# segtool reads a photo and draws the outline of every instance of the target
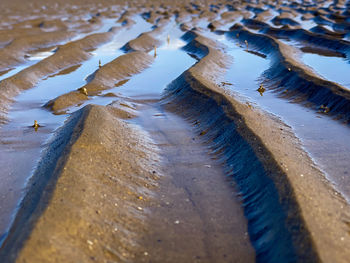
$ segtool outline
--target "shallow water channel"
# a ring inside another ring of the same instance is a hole
[[[134,17],[137,24],[127,31],[123,30],[117,34],[111,42],[101,46],[92,52],[92,57],[80,65],[75,66],[48,77],[43,80],[35,87],[29,90],[25,91],[15,98],[15,102],[10,109],[8,116],[9,122],[0,128],[0,165],[2,169],[0,176],[1,183],[0,188],[0,246],[3,240],[16,212],[18,206],[26,191],[25,187],[28,179],[30,178],[39,159],[42,150],[51,137],[54,131],[64,123],[68,115],[54,115],[42,107],[47,101],[72,90],[75,90],[86,83],[85,78],[92,73],[98,68],[99,60],[101,60],[102,65],[110,61],[123,54],[120,48],[127,42],[135,38],[141,33],[151,29],[152,25],[148,23],[139,17]],[[42,127],[36,131],[31,127],[36,119]],[[20,70],[14,69],[18,72],[29,65],[19,66]]]
[[[185,70],[192,66],[197,61],[180,49],[187,44],[179,38],[184,33],[174,26],[169,32],[170,41],[157,49],[157,55],[151,67],[134,76],[123,85],[107,91],[92,99],[95,104],[106,105],[116,99],[103,96],[108,93],[113,93],[127,101],[135,102],[138,116],[127,122],[146,132],[159,151],[161,158],[163,174],[163,179],[159,182],[160,186],[156,193],[157,204],[152,207],[149,221],[151,225],[148,235],[143,238],[142,245],[152,259],[158,262],[165,262],[170,258],[172,262],[212,262],[216,260],[223,262],[253,262],[255,258],[255,253],[250,243],[247,224],[242,207],[235,188],[228,181],[222,164],[210,155],[210,151],[205,142],[201,141],[193,126],[184,119],[166,110],[162,105],[160,101],[164,89]],[[232,254],[232,247],[236,248],[236,252]]]
[[[46,51],[34,51],[28,54],[26,54],[26,58],[25,62],[21,64],[1,72],[0,73],[0,81],[10,77],[27,68],[54,54],[55,46],[54,46]],[[87,33],[82,34],[78,34],[73,38],[68,41],[75,41],[83,38],[86,36],[91,34],[107,32],[111,27],[118,25],[116,22],[116,19],[104,19],[102,26],[97,29]],[[136,22],[140,22],[140,30],[145,29],[150,26],[140,18],[135,16]],[[63,40],[61,44],[66,43]]]
[[[174,26],[170,26],[165,33],[170,35],[170,42],[159,47],[153,64],[147,69],[131,78],[122,85],[90,98],[82,105],[70,109],[69,113],[89,103],[107,105],[117,99],[116,97],[106,97],[104,93],[115,93],[118,97],[138,103],[139,117],[130,120],[130,125],[134,125],[147,132],[157,147],[161,149],[165,176],[159,194],[159,205],[153,208],[153,216],[152,221],[155,225],[144,246],[151,245],[146,251],[155,258],[160,257],[159,262],[166,260],[166,254],[156,252],[170,250],[174,259],[178,257],[179,262],[188,261],[196,258],[211,261],[215,258],[220,258],[221,262],[231,262],[243,257],[245,262],[254,262],[254,251],[250,244],[244,213],[234,188],[228,183],[221,164],[210,156],[208,147],[196,135],[193,127],[183,119],[165,110],[158,102],[166,86],[197,61],[180,49],[185,43],[179,37],[184,33]],[[1,175],[4,182],[1,191],[0,201],[2,218],[0,226],[4,239],[16,207],[25,192],[25,185],[40,157],[41,152],[57,127],[61,126],[67,115],[54,115],[41,106],[49,100],[59,95],[76,89],[85,84],[84,78],[97,68],[99,59],[105,63],[123,53],[116,51],[111,56],[103,58],[103,47],[96,50],[93,58],[79,66],[43,80],[38,86],[18,96],[9,114],[10,122],[1,129],[3,141],[0,145],[0,163],[7,168]],[[33,119],[38,119],[43,126],[36,131],[31,127]],[[231,253],[232,246],[237,248],[237,253]],[[183,248],[180,254],[173,248]],[[214,213],[223,216],[213,218]],[[8,158],[14,162],[4,160]]]
[[[281,98],[275,93],[267,90],[261,95],[257,90],[263,81],[261,77],[262,73],[269,68],[270,63],[269,58],[263,58],[248,52],[243,49],[246,47],[238,47],[234,41],[227,39],[223,36],[216,36],[216,39],[228,47],[227,52],[233,58],[233,62],[226,75],[225,80],[233,85],[227,87],[236,96],[245,101],[252,102],[254,107],[259,107],[269,112],[278,117],[285,123],[290,126],[301,141],[302,146],[310,155],[315,162],[326,175],[327,178],[334,184],[336,189],[342,193],[349,202],[350,200],[350,178],[348,174],[350,170],[350,164],[349,160],[350,152],[350,130],[348,126],[341,123],[324,114],[319,113],[295,103],[293,103]]]
[[[350,69],[350,65],[348,61],[344,58],[338,57],[331,57],[323,56],[316,54],[307,53],[303,53],[301,58],[302,62],[310,67],[319,75],[328,80],[336,83],[350,90],[350,75],[349,73]]]

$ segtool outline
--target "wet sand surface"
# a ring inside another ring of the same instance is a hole
[[[142,241],[151,261],[158,262],[254,262],[255,254],[249,242],[248,232],[240,202],[237,196],[236,188],[229,177],[225,176],[222,164],[209,155],[209,149],[201,139],[185,121],[175,115],[165,111],[158,105],[146,105],[141,109],[142,113],[134,122],[147,130],[161,152],[164,178],[160,182],[159,191],[156,192],[157,200],[151,209],[150,224],[150,233]],[[235,253],[232,253],[232,248],[235,248]]]
[[[348,3],[341,1],[308,2],[192,1],[93,1],[34,1],[4,0],[0,4],[4,11],[0,18],[0,178],[0,262],[329,262],[347,262],[350,255],[350,180],[348,175],[350,152],[350,101],[349,80],[346,75],[350,55]],[[39,121],[40,127],[32,127],[34,119]]]
[[[286,124],[291,126],[307,151],[323,172],[325,172],[328,179],[333,182],[337,190],[341,191],[347,200],[350,201],[350,192],[348,180],[350,144],[346,143],[350,140],[349,126],[343,123],[332,121],[321,111],[315,112],[296,103],[287,103],[278,97],[275,92],[267,90],[262,94],[258,93],[259,86],[265,81],[261,76],[269,67],[271,63],[268,57],[265,58],[250,52],[245,47],[235,45],[236,43],[228,38],[222,37],[218,40],[227,47],[227,53],[234,58],[234,62],[225,76],[226,88],[242,99],[245,103],[249,103],[253,107],[260,107],[282,119]],[[341,67],[334,67],[333,71],[346,70],[345,66]],[[254,68],[249,67],[254,63]],[[339,76],[343,74],[336,74]]]
[[[128,30],[128,34],[120,33],[111,41],[92,51],[96,54],[83,64],[68,70],[49,76],[32,89],[28,90],[17,96],[16,101],[11,107],[11,111],[8,116],[11,121],[0,129],[2,142],[0,163],[4,169],[4,173],[1,173],[1,200],[1,212],[4,216],[0,220],[0,229],[6,229],[13,218],[13,212],[18,205],[18,201],[23,195],[25,191],[24,187],[28,179],[28,172],[31,173],[39,159],[41,151],[46,145],[47,141],[52,135],[53,131],[63,124],[66,116],[57,116],[55,117],[41,106],[54,97],[63,94],[73,88],[83,86],[86,82],[86,77],[90,75],[91,69],[98,68],[99,59],[106,63],[122,53],[118,48],[121,48],[125,41],[132,39],[140,34],[142,30],[151,28],[140,18],[136,18],[140,25],[140,28],[132,28]],[[40,120],[42,128],[36,132],[31,126],[33,125],[31,117]]]

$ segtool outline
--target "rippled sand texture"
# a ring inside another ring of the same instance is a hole
[[[350,73],[350,21],[348,1],[165,1],[81,0],[37,1],[3,0],[0,4],[0,164],[0,262],[345,262],[350,259]]]

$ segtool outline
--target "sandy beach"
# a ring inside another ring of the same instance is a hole
[[[350,53],[350,21],[347,1],[198,1],[50,0],[2,0],[0,20],[0,195],[0,262],[258,262],[348,262],[350,257],[350,76],[348,72]]]

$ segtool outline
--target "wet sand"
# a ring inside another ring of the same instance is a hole
[[[237,198],[236,187],[231,180],[227,178],[220,162],[211,157],[205,143],[184,120],[173,114],[164,110],[160,105],[148,104],[142,107],[142,114],[132,122],[145,128],[161,151],[163,172],[165,178],[159,181],[159,190],[155,192],[157,197],[150,211],[150,233],[144,237],[141,241],[153,262],[255,262],[255,253],[249,240],[247,227],[240,201]],[[236,253],[231,253],[234,246]]]
[[[350,182],[346,175],[350,153],[346,142],[341,151],[335,149],[340,142],[334,138],[338,134],[348,134],[350,110],[350,93],[346,81],[334,72],[328,76],[321,66],[331,57],[334,67],[347,67],[350,47],[347,4],[340,1],[317,3],[262,2],[200,1],[137,1],[127,4],[123,1],[74,1],[68,0],[27,2],[6,0],[0,3],[4,11],[0,19],[0,156],[3,169],[0,176],[4,182],[0,203],[0,261],[7,262],[328,262],[348,262],[350,247],[350,209],[348,201]],[[259,67],[254,58],[249,61],[236,59],[244,52],[265,61],[252,75],[241,72],[248,81],[230,77],[244,68]],[[35,118],[41,125],[36,132],[31,125]],[[317,60],[310,60],[306,54],[313,54]],[[328,136],[332,138],[326,143],[321,141]],[[322,122],[330,128],[323,131]]]

